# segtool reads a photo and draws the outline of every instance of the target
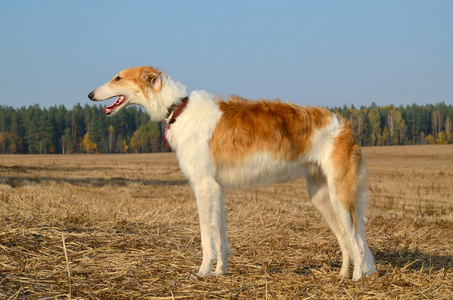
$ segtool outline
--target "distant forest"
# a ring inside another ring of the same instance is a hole
[[[37,105],[15,109],[9,106],[0,106],[0,154],[42,154],[55,153],[60,154],[89,153],[144,153],[168,151],[163,142],[165,127],[159,123],[151,122],[146,112],[137,106],[130,106],[123,109],[116,115],[108,118],[103,112],[103,107],[77,104],[69,110],[63,105],[46,108],[41,108]],[[424,105],[420,106],[415,104],[406,107],[378,106],[374,103],[367,107],[363,106],[359,108],[351,107],[334,108],[330,110],[351,122],[352,128],[359,142],[363,146],[443,144],[453,143],[453,107],[444,103]]]

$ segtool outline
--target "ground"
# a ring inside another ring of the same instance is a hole
[[[376,260],[378,275],[357,282],[338,278],[341,262],[341,254],[334,236],[310,203],[303,179],[264,187],[226,191],[228,234],[233,255],[226,275],[194,278],[202,257],[195,199],[186,179],[180,171],[174,154],[88,155],[0,155],[0,298],[11,299],[202,299],[206,298],[257,299],[352,299],[449,299],[453,288],[453,145],[435,146],[370,147],[363,149],[369,172],[370,205],[367,211],[366,233],[368,242]]]

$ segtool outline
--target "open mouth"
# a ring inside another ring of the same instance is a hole
[[[120,95],[115,101],[114,103],[104,108],[104,113],[108,115],[112,114],[114,111],[124,104],[127,100],[127,96],[123,95]]]

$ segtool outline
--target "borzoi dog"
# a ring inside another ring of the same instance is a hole
[[[111,80],[88,94],[91,100],[100,101],[118,96],[114,103],[103,110],[108,115],[113,115],[128,105],[135,104],[143,106],[153,121],[167,123],[166,141],[176,153],[182,171],[188,178],[196,196],[201,232],[203,257],[198,276],[210,275],[212,262],[217,261],[215,274],[224,274],[227,269],[227,258],[230,252],[226,231],[225,209],[222,188],[230,186],[239,187],[269,184],[305,176],[311,201],[333,231],[339,243],[342,253],[341,277],[348,277],[350,262],[354,266],[353,279],[358,280],[365,275],[373,275],[376,271],[373,257],[366,242],[364,228],[364,213],[368,200],[367,191],[366,170],[359,145],[354,139],[349,123],[339,119],[328,110],[317,107],[303,107],[292,104],[266,100],[250,101],[232,95],[226,102],[204,91],[193,91],[188,98],[185,86],[172,80],[168,75],[152,67],[137,67],[121,71]]]

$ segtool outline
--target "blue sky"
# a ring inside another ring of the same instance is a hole
[[[443,102],[453,105],[453,1],[248,1],[85,1],[20,1],[0,0],[0,104],[16,107],[38,104],[42,107],[64,104],[68,109],[78,102],[82,104],[91,103],[87,98],[88,93],[111,78],[121,69],[142,65],[153,65],[187,86],[189,91],[201,89],[223,96],[234,94],[249,98],[277,98],[303,105],[340,106],[346,105],[367,106],[374,102],[379,105],[422,104]]]

